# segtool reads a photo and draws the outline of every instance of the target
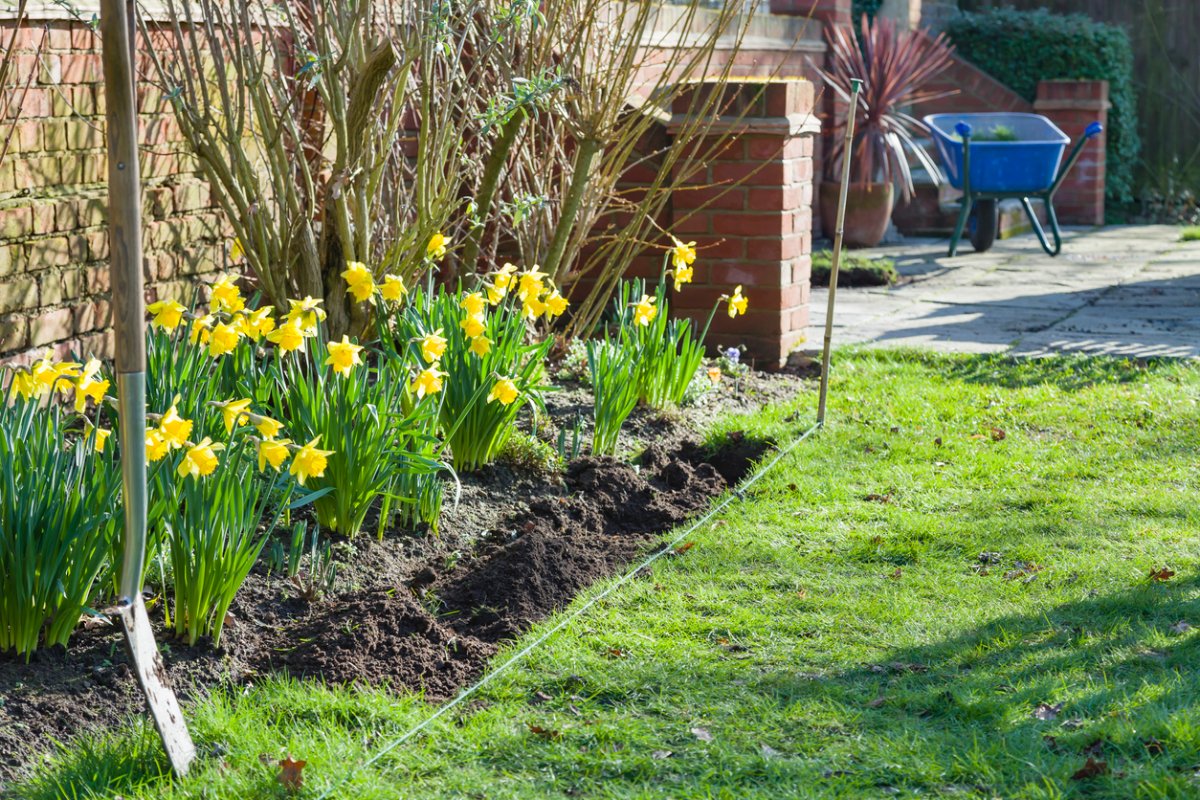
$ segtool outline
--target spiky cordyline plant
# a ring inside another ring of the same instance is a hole
[[[933,38],[923,31],[902,32],[886,17],[877,17],[872,22],[864,13],[861,24],[861,35],[857,37],[850,27],[827,26],[825,35],[829,50],[829,64],[824,70],[818,70],[828,85],[844,100],[849,100],[852,78],[864,80],[854,132],[851,180],[855,183],[897,183],[906,199],[913,194],[913,184],[907,154],[911,154],[936,179],[940,174],[936,165],[914,138],[927,131],[925,124],[906,112],[905,107],[946,95],[925,88],[952,60],[953,50],[942,33]],[[844,117],[832,126],[831,163],[839,163],[842,157],[845,123]]]

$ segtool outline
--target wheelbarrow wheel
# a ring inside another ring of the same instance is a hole
[[[991,248],[996,239],[999,225],[998,206],[996,199],[980,199],[974,205],[974,219],[971,228],[971,242],[976,252],[984,252]]]

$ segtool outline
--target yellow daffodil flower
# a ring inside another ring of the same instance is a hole
[[[419,399],[427,395],[435,394],[441,391],[443,387],[442,378],[447,374],[439,370],[439,364],[435,363],[418,373],[410,387],[416,394]]]
[[[93,442],[94,446],[94,451],[97,453],[103,453],[108,440],[112,434],[111,430],[95,428],[94,431],[94,438]]]
[[[212,328],[208,342],[208,352],[211,357],[217,358],[233,351],[236,347],[241,335],[237,328],[230,324],[218,323]]]
[[[329,354],[324,364],[332,367],[335,372],[343,376],[348,376],[354,366],[362,363],[360,356],[363,347],[350,342],[347,336],[343,335],[341,342],[330,342],[327,346]]]
[[[490,403],[497,400],[503,405],[507,406],[513,403],[519,397],[520,393],[516,385],[510,378],[501,377],[492,388],[487,397],[486,402]]]
[[[219,462],[216,453],[224,448],[224,444],[214,443],[209,437],[205,437],[202,441],[188,448],[177,470],[177,474],[181,477],[191,476],[198,477],[210,475],[215,469]]]
[[[74,387],[75,391],[74,405],[77,413],[83,413],[89,398],[98,405],[103,402],[104,397],[111,383],[107,380],[96,381],[95,379],[101,367],[99,360],[93,358],[88,361],[80,375],[76,378]]]
[[[211,335],[211,330],[216,318],[212,315],[206,315],[193,320],[189,332],[189,343],[193,345],[207,345]]]
[[[259,341],[262,337],[275,329],[276,321],[271,315],[273,306],[265,306],[253,311],[245,312],[236,318],[235,322],[240,333],[255,342]]]
[[[739,285],[732,296],[728,297],[728,316],[732,318],[745,313],[748,305],[748,299],[742,293],[743,286]]]
[[[170,444],[159,429],[148,429],[146,435],[146,456],[148,461],[153,463],[162,460],[169,452],[171,448]]]
[[[283,427],[282,423],[268,417],[256,415],[252,421],[259,434],[265,439],[272,439],[276,437]]]
[[[356,301],[361,303],[367,301],[374,302],[374,294],[377,287],[372,273],[362,262],[348,262],[346,270],[341,273],[342,277],[346,280],[349,291]]]
[[[500,292],[502,297],[512,288],[515,280],[516,266],[507,262],[494,274],[493,281],[494,285]]]
[[[288,446],[291,441],[286,439],[280,440],[266,439],[258,442],[257,447],[258,470],[264,472],[268,463],[277,473],[290,453]]]
[[[305,340],[304,330],[299,320],[291,320],[275,330],[266,334],[266,339],[279,347],[280,351],[287,353],[302,348]]]
[[[524,300],[523,311],[524,315],[529,319],[536,319],[547,311],[547,305],[534,294]]]
[[[492,342],[488,337],[481,335],[473,338],[469,347],[470,351],[481,358],[489,353],[491,348]]]
[[[460,302],[460,307],[465,311],[468,316],[480,316],[485,312],[486,306],[486,302],[481,292],[476,291],[464,295]]]
[[[235,237],[232,242],[230,250],[230,260],[234,262],[242,261],[245,257],[245,250],[240,238]]]
[[[485,318],[481,315],[470,315],[465,318],[459,323],[465,335],[469,338],[474,338],[483,334],[486,329],[486,323]]]
[[[687,266],[677,267],[673,270],[674,286],[675,291],[680,291],[683,285],[691,283],[694,277],[694,267]]]
[[[641,299],[634,307],[634,322],[636,325],[647,326],[655,319],[658,313],[658,309],[655,304],[657,298],[647,295],[643,295]]]
[[[389,302],[399,302],[407,293],[407,289],[401,277],[393,275],[386,275],[380,290],[382,297]]]
[[[245,307],[244,301],[233,277],[228,275],[221,275],[211,286],[210,303],[214,311],[225,311],[231,313],[237,313]]]
[[[547,313],[552,317],[556,317],[562,315],[566,310],[570,302],[560,294],[560,292],[556,289],[546,296],[544,301],[546,305]]]
[[[221,408],[223,419],[227,433],[227,435],[231,435],[234,427],[244,425],[249,419],[249,414],[246,413],[251,404],[251,400],[247,398],[239,400],[226,402]]]
[[[189,420],[182,419],[177,412],[176,406],[172,405],[169,409],[160,419],[158,429],[159,433],[169,449],[177,449],[185,445],[192,431],[193,423]]]
[[[25,369],[12,369],[9,400],[19,396],[26,400],[31,399],[37,392],[37,382],[32,372]]]
[[[421,341],[421,350],[423,358],[430,363],[437,362],[445,352],[447,341],[443,335],[443,329],[439,328],[434,332],[424,337]]]
[[[297,478],[298,482],[302,485],[311,477],[322,477],[327,466],[327,457],[334,452],[317,449],[320,438],[319,436],[300,448],[294,453],[289,472]]]
[[[671,252],[671,256],[673,267],[677,270],[682,268],[689,267],[694,263],[697,254],[694,248],[696,242],[683,243],[678,239],[672,236],[673,244]]]
[[[326,319],[326,312],[321,308],[322,300],[307,296],[302,300],[289,300],[290,310],[285,318],[289,322],[298,322],[301,329],[307,334],[315,330],[318,324]]]
[[[523,302],[527,302],[531,296],[535,298],[541,295],[545,287],[543,279],[547,277],[547,273],[542,273],[536,264],[531,269],[519,275],[517,292],[519,299]]]
[[[52,354],[49,350],[44,353],[43,357],[32,365],[31,372],[37,386],[39,394],[44,394],[54,389],[66,392],[74,387],[72,380],[80,374],[80,365],[75,362],[53,362]]]
[[[436,232],[431,238],[427,246],[427,256],[431,258],[441,260],[446,254],[447,250],[448,240],[446,236],[440,232]]]
[[[164,330],[173,331],[181,324],[186,308],[175,300],[168,299],[149,304],[146,309],[152,316],[151,325]]]
[[[495,306],[499,304],[503,300],[507,293],[506,289],[500,288],[492,284],[485,284],[485,289],[487,294],[487,298],[490,305]]]

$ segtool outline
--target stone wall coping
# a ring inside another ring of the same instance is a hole
[[[752,117],[754,116],[719,118],[708,127],[707,131],[717,135],[729,132],[743,133],[772,134],[791,138],[803,136],[812,136],[819,135],[821,131],[821,120],[812,113],[801,113],[784,116],[772,117]],[[674,114],[666,124],[667,132],[674,136],[689,124],[690,116],[685,114]]]

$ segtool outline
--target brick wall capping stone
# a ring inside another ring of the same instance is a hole
[[[89,19],[93,14],[98,15],[100,6],[99,0],[77,0],[69,4],[61,4],[48,0],[30,0],[27,5],[26,18],[30,21],[53,21],[60,20],[74,22],[79,22]],[[138,12],[145,18],[155,20],[169,19],[168,5],[160,0],[144,0],[138,3]],[[17,17],[16,3],[11,4],[0,4],[0,20],[11,20]]]
[[[1088,99],[1076,99],[1040,98],[1035,100],[1033,106],[1036,111],[1077,110],[1108,110],[1112,107],[1111,102]]]
[[[779,117],[729,117],[719,118],[706,127],[706,131],[713,134],[736,133],[761,133],[777,135],[791,138],[818,135],[821,131],[821,121],[810,112]],[[689,125],[689,117],[685,114],[674,114],[666,124],[667,132],[674,136]]]
[[[742,14],[729,24],[730,35],[722,37],[717,44],[717,50],[731,49],[736,43],[742,50],[777,50],[822,53],[826,51],[822,25],[805,19],[759,12],[748,18]],[[706,32],[712,28],[721,13],[714,9],[699,8],[694,10],[681,6],[664,4],[658,9],[652,24],[643,39],[643,46],[661,49],[692,47],[707,38]],[[690,30],[681,29],[691,15]]]

